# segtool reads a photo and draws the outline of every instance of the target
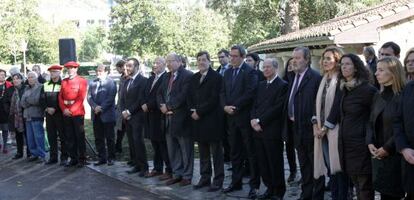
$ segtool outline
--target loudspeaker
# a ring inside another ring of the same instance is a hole
[[[66,63],[70,61],[77,61],[76,52],[76,47],[75,40],[72,38],[67,38],[63,39],[59,39],[59,59],[60,65],[64,65]]]

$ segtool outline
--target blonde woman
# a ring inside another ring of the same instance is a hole
[[[381,194],[381,199],[394,200],[400,199],[405,196],[401,183],[401,177],[400,173],[401,167],[401,155],[396,150],[394,139],[393,122],[397,114],[398,109],[397,108],[400,97],[400,94],[405,84],[405,75],[401,62],[395,57],[386,57],[379,60],[377,66],[377,70],[375,74],[376,78],[382,89],[381,92],[376,94],[373,101],[371,109],[370,122],[367,131],[367,139],[368,147],[372,156],[373,181],[374,189]]]
[[[341,92],[339,88],[339,82],[338,77],[340,69],[339,61],[343,54],[342,50],[336,47],[327,47],[322,54],[322,57],[320,61],[321,70],[324,75],[320,84],[316,98],[316,112],[312,120],[313,124],[314,138],[314,177],[319,183],[319,181],[324,184],[326,175],[329,175],[331,179],[331,183],[332,199],[346,199],[347,195],[347,182],[346,177],[342,171],[340,164],[338,149],[338,139],[339,121]],[[323,198],[323,187],[318,192]]]
[[[407,81],[409,81],[414,80],[414,48],[412,48],[408,50],[404,59],[404,65],[406,73]]]

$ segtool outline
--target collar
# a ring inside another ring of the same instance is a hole
[[[224,69],[228,69],[230,64],[229,63],[225,64],[227,65],[221,66],[223,70]]]
[[[267,81],[267,83],[272,84],[274,80],[278,77],[278,74],[277,74],[269,81]]]
[[[166,73],[165,69],[163,72],[157,75],[156,76],[157,79],[161,77],[164,73]]]
[[[301,73],[298,74],[302,77],[309,69],[309,67],[308,67]]]
[[[133,76],[131,78],[132,80],[136,80],[135,79],[139,74],[139,72],[138,72]]]
[[[209,70],[208,68],[206,71],[202,73],[200,72],[201,75],[206,76]]]

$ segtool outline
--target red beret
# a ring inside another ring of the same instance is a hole
[[[66,63],[63,65],[67,68],[75,68],[79,67],[79,64],[78,63],[73,61],[70,61]]]
[[[53,65],[49,67],[48,70],[48,71],[55,70],[62,70],[62,66],[58,65]]]

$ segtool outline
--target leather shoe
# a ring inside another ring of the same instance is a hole
[[[258,189],[256,189],[252,188],[252,190],[251,188],[248,194],[248,198],[251,199],[255,199],[257,197]]]
[[[284,199],[282,198],[274,195],[270,197],[270,200],[280,200]]]
[[[127,171],[128,174],[131,174],[140,172],[140,169],[136,168],[138,167],[133,167],[132,169]]]
[[[95,163],[94,162],[94,166],[98,166],[103,165],[107,163],[107,161],[101,160],[99,161]]]
[[[76,166],[78,163],[78,161],[72,160],[68,162],[66,162],[64,166],[67,167]]]
[[[28,162],[33,162],[39,159],[38,158],[37,156],[33,156],[33,157],[28,158]]]
[[[169,185],[172,185],[178,183],[183,179],[179,178],[171,178],[173,179],[169,179],[166,183],[167,187]]]
[[[179,185],[183,187],[184,186],[190,185],[191,183],[191,179],[182,179],[179,184]]]
[[[107,165],[110,166],[114,165],[114,161],[112,160],[108,160]]]
[[[193,189],[199,189],[205,187],[210,186],[210,184],[211,184],[209,180],[200,180],[197,184],[193,186]]]
[[[148,175],[150,173],[147,171],[142,171],[138,173],[139,178],[140,177],[144,177]]]
[[[223,186],[215,185],[214,184],[210,186],[207,192],[215,192],[221,189],[222,187]]]
[[[289,183],[293,182],[296,178],[296,173],[290,173],[289,178],[288,176],[287,182]]]
[[[158,176],[163,174],[162,173],[155,170],[153,170],[144,177],[147,178]]]
[[[12,159],[14,160],[19,159],[23,157],[24,156],[20,154],[16,154]]]
[[[128,160],[127,165],[132,166],[136,165],[135,164],[133,161],[129,161]]]
[[[54,159],[50,159],[46,162],[44,163],[47,165],[49,165],[56,164],[58,161]]]
[[[169,173],[165,173],[159,177],[160,182],[161,181],[163,181],[167,180],[172,179],[172,175]]]
[[[261,200],[265,199],[269,199],[272,195],[269,191],[270,190],[266,190],[264,193],[257,196],[257,199]]]
[[[242,190],[242,185],[240,184],[236,185],[234,184],[230,184],[228,187],[223,189],[222,192],[225,193],[229,193],[235,191]]]

